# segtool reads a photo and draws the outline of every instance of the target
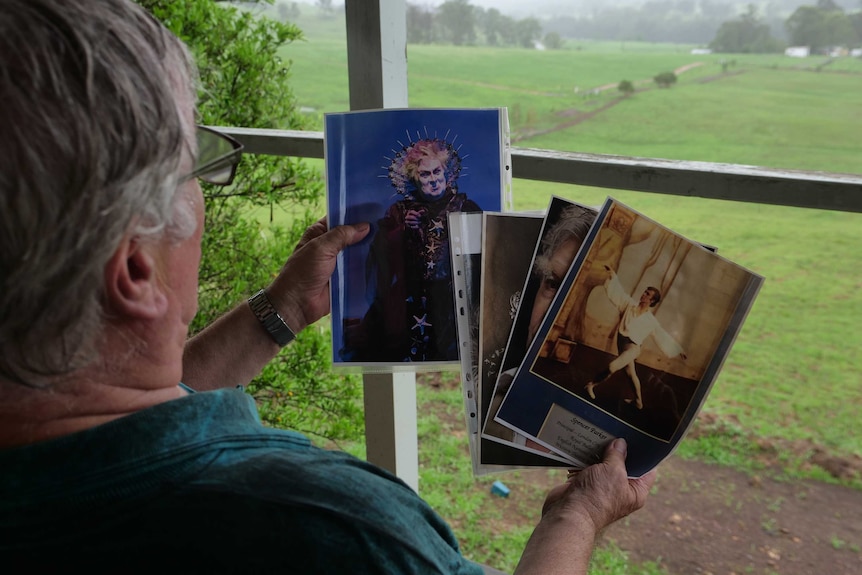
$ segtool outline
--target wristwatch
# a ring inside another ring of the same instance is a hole
[[[267,332],[279,346],[283,347],[295,339],[295,335],[275,309],[264,290],[262,289],[248,299],[249,306],[264,328]]]

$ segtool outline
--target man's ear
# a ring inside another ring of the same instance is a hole
[[[160,279],[158,271],[159,243],[141,243],[135,238],[125,236],[107,263],[105,269],[105,294],[107,307],[113,315],[145,320],[157,319],[167,311],[167,297],[164,284]]]

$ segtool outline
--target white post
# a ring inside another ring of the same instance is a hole
[[[405,0],[346,0],[345,4],[350,102],[351,110],[407,107],[406,8]],[[418,446],[415,377],[415,372],[402,372],[395,374],[367,374],[363,375],[367,460],[395,474],[418,492]]]
[[[346,0],[345,7],[350,108],[354,110],[381,108],[403,108],[408,106],[407,83],[406,34],[406,4],[404,0]]]
[[[414,372],[402,372],[393,374],[367,374],[363,375],[366,440],[366,459],[395,474],[414,489],[418,491],[418,444],[417,429],[416,380]]]

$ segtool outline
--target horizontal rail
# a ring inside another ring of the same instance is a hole
[[[514,147],[512,151],[512,177],[534,180],[685,196],[851,212],[862,212],[862,175],[775,169],[744,165],[660,159],[556,151]],[[323,132],[219,127],[219,129],[240,139],[248,153],[323,159],[324,155]]]

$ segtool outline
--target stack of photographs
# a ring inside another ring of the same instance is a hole
[[[764,281],[762,277],[718,255],[715,249],[691,241],[610,197],[599,209],[553,197],[538,227],[536,217],[524,214],[483,214],[480,233],[475,225],[450,215],[451,227],[478,236],[469,239],[471,270],[480,269],[478,281],[473,271],[469,279],[480,286],[469,289],[470,297],[459,302],[466,319],[458,325],[462,359],[462,379],[475,476],[515,468],[539,466],[581,468],[600,460],[607,443],[620,436],[629,441],[628,471],[633,478],[646,473],[674,451],[701,408]],[[464,273],[465,251],[459,251],[452,259],[454,274]],[[530,260],[522,253],[525,245],[532,247]],[[500,330],[509,334],[502,347]],[[520,283],[508,276],[520,273]]]

